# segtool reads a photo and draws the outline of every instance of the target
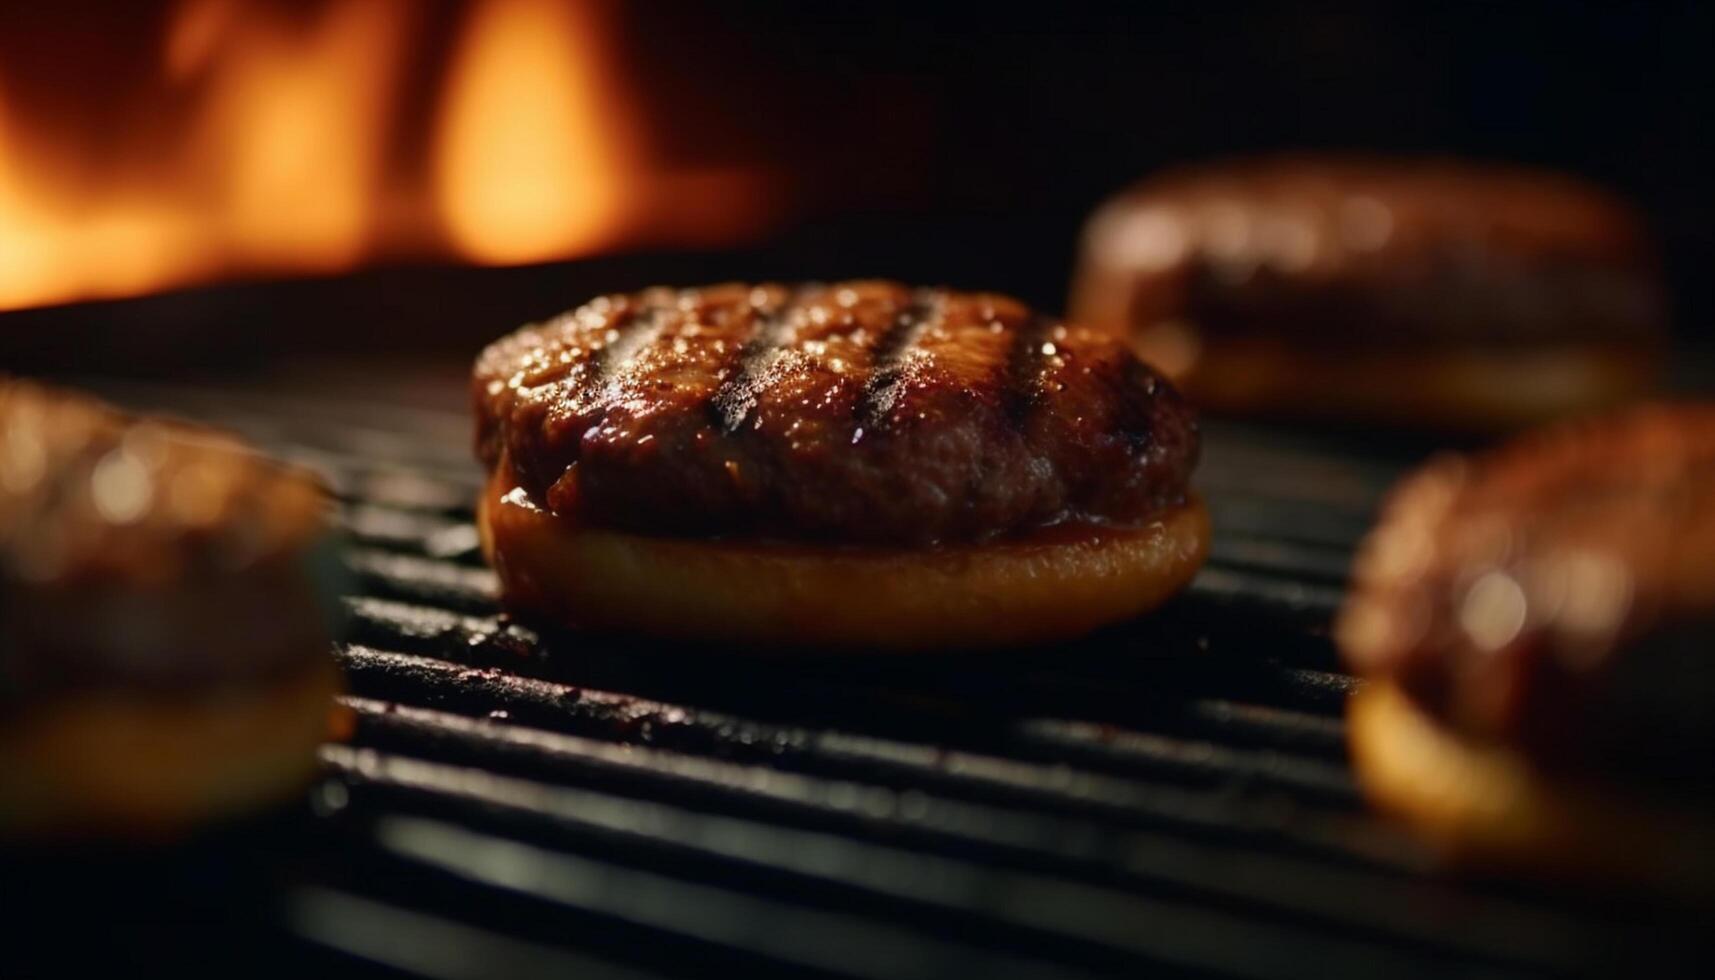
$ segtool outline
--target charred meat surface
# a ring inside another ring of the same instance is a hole
[[[1199,446],[1194,414],[1173,388],[1118,341],[1035,313],[1009,297],[870,281],[796,286],[735,284],[602,297],[546,323],[527,327],[491,345],[478,359],[473,380],[480,457],[491,467],[509,467],[519,486],[557,514],[586,526],[664,535],[735,536],[856,544],[916,544],[986,540],[1064,522],[1140,524],[1183,502]]]

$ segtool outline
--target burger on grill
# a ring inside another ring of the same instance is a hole
[[[1352,750],[1358,773],[1373,797],[1461,855],[1552,869],[1582,869],[1683,880],[1706,888],[1715,878],[1709,759],[1715,744],[1715,540],[1715,405],[1637,408],[1626,415],[1539,431],[1489,454],[1436,461],[1398,487],[1358,557],[1352,594],[1338,622],[1338,639],[1349,665],[1370,679],[1351,704]]]
[[[1637,215],[1623,202],[1572,178],[1520,168],[1442,160],[1285,155],[1184,169],[1147,180],[1103,205],[1086,227],[1071,303],[1073,321],[1131,338],[1139,351],[1211,411],[1388,422],[1435,428],[1502,428],[1623,401],[1650,386],[1664,331],[1664,298],[1651,245]]]
[[[334,562],[324,530],[325,494],[311,478],[258,457],[227,436],[174,421],[126,416],[88,397],[0,378],[0,833],[163,835],[288,794],[310,776],[338,680],[329,647],[330,596],[318,585]]]
[[[893,649],[1005,646],[1072,636],[1150,610],[1185,584],[1203,559],[1208,533],[1205,511],[1186,486],[1199,449],[1193,414],[1174,389],[1115,340],[1034,313],[1012,298],[870,281],[798,286],[734,284],[601,297],[549,322],[520,329],[482,352],[473,375],[478,454],[492,472],[479,512],[484,543],[511,607],[571,625],[776,646]]]

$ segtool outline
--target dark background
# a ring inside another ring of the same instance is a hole
[[[823,136],[837,141],[887,141],[893,126],[931,130],[921,182],[893,221],[922,221],[920,233],[933,240],[932,215],[985,224],[1001,281],[1045,304],[1061,297],[1079,222],[1105,194],[1167,163],[1282,148],[1323,147],[1454,154],[1526,162],[1573,171],[1611,185],[1641,203],[1665,242],[1687,331],[1707,335],[1710,306],[1712,116],[1714,20],[1711,5],[1585,4],[1080,4],[880,3],[837,17],[819,5],[780,2],[706,8],[669,4],[636,17],[646,47],[678,61],[704,18],[739,20],[786,75],[800,78],[793,114],[848,118],[830,106],[886,88],[899,102],[878,105],[873,128]],[[789,129],[778,134],[787,145],[799,137]]]
[[[1080,223],[1104,196],[1165,164],[1261,151],[1322,147],[1456,155],[1539,164],[1595,178],[1639,202],[1660,238],[1675,297],[1677,335],[1698,347],[1715,342],[1711,220],[1713,6],[1693,4],[1286,4],[878,3],[844,6],[786,1],[703,4],[660,0],[619,7],[621,63],[649,119],[656,156],[688,167],[759,166],[774,174],[783,216],[762,239],[704,253],[634,252],[531,269],[469,270],[432,258],[388,259],[354,276],[282,286],[217,285],[179,296],[0,314],[0,355],[15,361],[80,359],[98,347],[133,368],[153,363],[166,345],[185,357],[258,356],[273,343],[468,357],[477,345],[522,320],[572,306],[595,292],[727,278],[885,276],[1011,291],[1050,309],[1062,306]],[[16,94],[48,89],[94,92],[120,84],[124,58],[79,63],[47,54],[67,38],[91,51],[126,51],[126,31],[146,35],[163,21],[161,5],[68,3],[14,7],[0,15],[0,46]],[[412,71],[430,80],[464,17],[463,3],[425,3]],[[394,123],[407,181],[429,101],[417,98]]]

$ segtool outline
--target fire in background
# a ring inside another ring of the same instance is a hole
[[[753,237],[778,219],[791,195],[781,175],[770,173],[754,140],[688,153],[657,137],[673,121],[653,118],[625,46],[625,6],[570,0],[480,0],[458,4],[386,0],[325,0],[315,3],[222,0],[100,5],[75,1],[0,12],[0,310],[138,293],[242,276],[335,272],[369,262],[452,258],[477,263],[524,263],[636,246],[716,244]]]

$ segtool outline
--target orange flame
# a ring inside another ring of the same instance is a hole
[[[27,145],[11,117],[4,92],[0,90],[0,309],[84,296],[118,295],[148,289],[169,275],[174,262],[188,269],[205,268],[192,228],[177,215],[117,191],[97,210],[77,206],[71,199],[56,195],[57,187],[39,176],[53,171],[50,160],[38,161],[25,152]]]
[[[374,125],[386,114],[407,18],[404,0],[354,0],[329,7],[303,29],[224,0],[197,0],[181,4],[167,34],[162,83],[138,96],[163,101],[178,86],[190,87],[187,118],[161,124],[130,154],[105,162],[79,161],[95,171],[85,179],[64,175],[50,154],[38,150],[0,101],[0,308],[56,302],[83,297],[128,295],[223,274],[278,268],[320,270],[346,268],[361,256],[370,228],[370,202],[384,147]]]
[[[102,141],[91,134],[102,114],[19,112],[0,63],[0,309],[140,293],[236,275],[337,271],[380,258],[450,253],[480,263],[515,263],[573,256],[628,243],[728,242],[755,232],[770,217],[761,206],[762,175],[750,170],[673,170],[652,159],[648,130],[615,56],[615,20],[609,5],[553,0],[478,0],[466,14],[437,87],[428,126],[407,125],[403,85],[425,13],[409,0],[330,0],[309,9],[247,0],[179,0],[159,36],[158,76],[101,96],[119,105],[126,139]],[[399,145],[421,132],[428,146]],[[29,125],[53,117],[54,132]]]
[[[586,251],[613,235],[625,191],[626,116],[621,94],[606,87],[599,59],[600,15],[591,5],[570,6],[548,0],[492,0],[477,8],[454,64],[436,148],[436,197],[453,243],[476,260],[506,264]]]
[[[388,118],[407,19],[404,0],[353,0],[324,9],[322,16],[297,35],[265,18],[226,19],[225,39],[207,67],[211,92],[192,147],[203,188],[217,195],[216,212],[222,218],[223,251],[245,266],[330,270],[352,266],[365,251],[385,148],[383,121]],[[229,5],[216,1],[199,5],[210,10]],[[181,8],[193,15],[199,3]]]

